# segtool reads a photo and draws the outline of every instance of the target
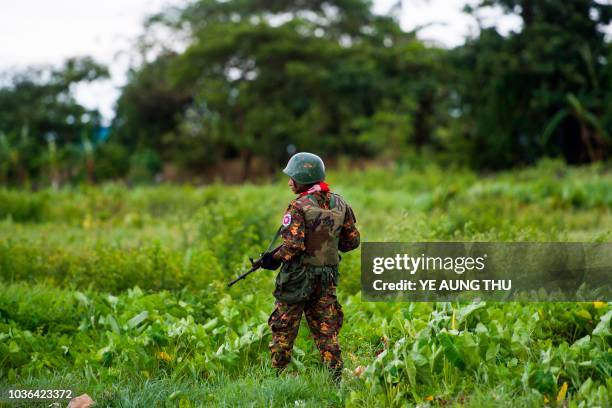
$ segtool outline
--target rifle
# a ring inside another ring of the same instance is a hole
[[[261,262],[264,256],[267,252],[265,252],[261,254],[261,255],[258,259],[254,260],[252,259],[254,258],[249,257],[252,267],[246,272],[242,274],[228,284],[228,288],[232,286],[239,281],[245,278],[245,277],[261,268]],[[272,253],[273,254],[279,250],[281,246],[277,247],[271,251]]]
[[[250,262],[252,267],[246,272],[242,274],[228,284],[228,288],[232,286],[239,281],[245,278],[245,277],[261,268],[261,263],[264,255],[270,252],[274,254],[276,252],[280,249],[280,245],[275,248],[271,251],[270,250],[276,240],[279,236],[282,228],[282,226],[278,228],[278,229],[265,252],[261,254],[259,258],[253,261],[253,258],[249,257]]]

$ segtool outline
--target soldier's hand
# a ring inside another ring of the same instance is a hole
[[[281,265],[282,261],[274,257],[274,253],[272,252],[267,252],[265,253],[264,253],[261,259],[261,267],[268,270],[276,270]]]

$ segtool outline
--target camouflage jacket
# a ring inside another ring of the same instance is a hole
[[[337,251],[346,252],[358,247],[360,243],[360,235],[355,225],[356,221],[355,216],[352,210],[342,197],[334,193],[318,191],[310,194],[298,197],[289,204],[283,219],[283,227],[281,233],[283,243],[278,251],[280,257],[283,261],[283,265],[276,279],[276,288],[274,294],[277,299],[290,303],[301,301],[310,294],[313,278],[320,274],[323,284],[338,284],[338,263],[340,259]]]

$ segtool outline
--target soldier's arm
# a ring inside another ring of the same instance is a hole
[[[293,202],[287,210],[283,219],[283,228],[281,232],[281,235],[283,242],[279,249],[275,254],[275,258],[282,260],[284,262],[288,262],[293,258],[306,250],[305,243],[305,218],[302,210],[300,210]]]
[[[347,203],[347,207],[346,211],[343,225],[340,234],[338,246],[338,249],[343,252],[347,252],[357,248],[360,244],[360,234],[355,224],[356,220],[355,216],[350,206],[349,207]]]

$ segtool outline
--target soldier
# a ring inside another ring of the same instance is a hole
[[[343,320],[343,312],[336,296],[336,287],[338,283],[338,264],[340,259],[338,251],[346,252],[357,248],[360,243],[360,235],[355,225],[356,220],[352,210],[342,197],[331,192],[328,185],[324,182],[325,172],[324,162],[316,155],[303,152],[292,156],[283,172],[290,177],[288,184],[298,196],[289,204],[282,221],[282,244],[276,252],[265,255],[262,264],[264,268],[274,270],[283,265],[276,278],[275,299],[275,308],[268,321],[272,334],[272,341],[269,346],[271,351],[272,366],[281,371],[290,363],[294,341],[298,333],[301,317],[304,312],[311,333],[325,365],[331,372],[335,381],[340,381],[343,364],[338,336]]]

